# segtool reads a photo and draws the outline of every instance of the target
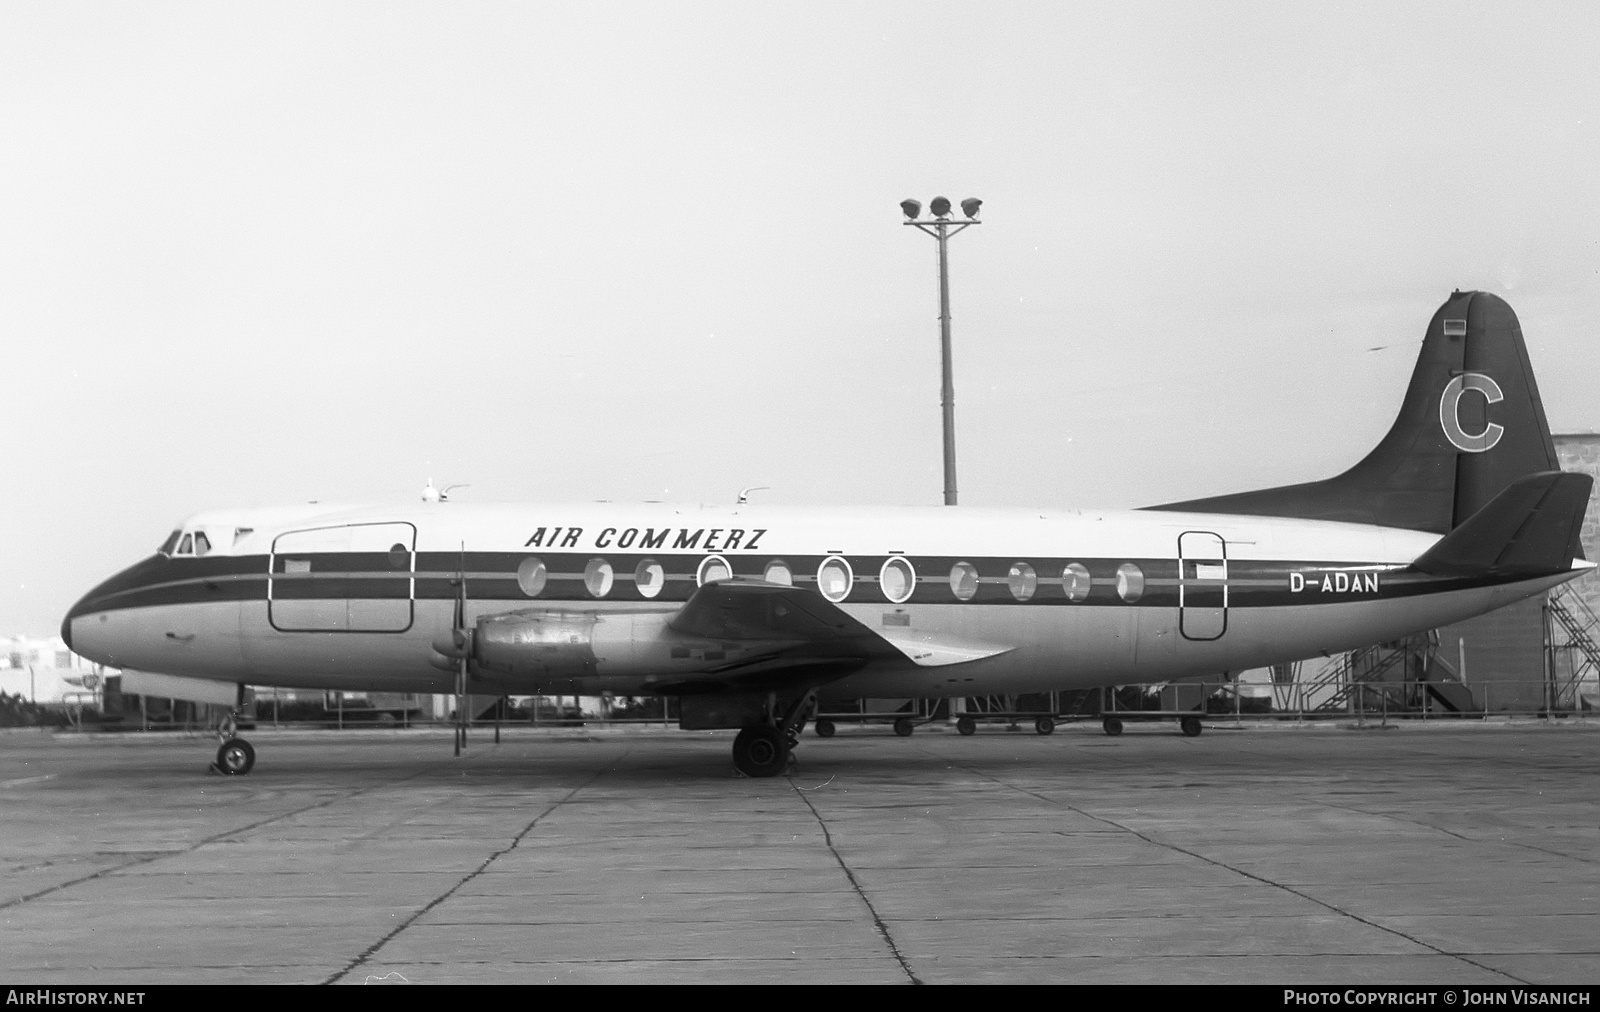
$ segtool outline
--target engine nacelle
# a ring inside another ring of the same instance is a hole
[[[579,610],[575,608],[527,608],[514,612],[482,616],[472,634],[472,657],[479,671],[532,686],[573,679],[597,679],[596,686],[627,693],[619,678],[645,681],[729,665],[757,650],[771,650],[771,642],[725,642],[677,633],[667,626],[676,610]]]
[[[534,679],[562,679],[595,675],[605,651],[605,639],[615,639],[602,634],[602,654],[596,655],[596,630],[604,623],[597,612],[546,610],[528,610],[486,617],[479,621],[474,636],[474,654],[479,666],[502,673]]]

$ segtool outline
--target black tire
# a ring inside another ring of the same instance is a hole
[[[754,725],[741,730],[733,745],[733,761],[738,770],[748,776],[755,778],[773,777],[783,773],[788,763],[790,748],[787,738],[778,728],[766,725]]]
[[[963,715],[956,720],[956,727],[959,733],[964,736],[970,736],[976,733],[976,723],[975,719],[969,716]]]
[[[1047,735],[1052,734],[1055,729],[1055,722],[1051,717],[1045,716],[1036,719],[1035,724],[1035,730],[1040,735]]]
[[[904,737],[912,735],[915,728],[913,722],[907,718],[899,718],[894,721],[893,728],[896,735]]]
[[[1202,732],[1202,725],[1200,719],[1194,716],[1186,716],[1180,719],[1180,728],[1184,736],[1191,737],[1199,736]]]
[[[252,771],[255,760],[255,752],[249,742],[241,738],[234,738],[222,744],[216,753],[215,766],[218,771],[227,775],[246,775]]]
[[[818,719],[814,725],[814,731],[817,736],[825,738],[830,738],[834,736],[836,732],[836,726],[833,721],[826,719]]]
[[[1109,736],[1116,736],[1121,734],[1123,730],[1123,724],[1120,719],[1113,717],[1108,717],[1103,720],[1103,729],[1105,734]]]

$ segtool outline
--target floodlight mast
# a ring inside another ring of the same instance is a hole
[[[935,238],[938,246],[942,380],[941,397],[943,432],[944,506],[956,506],[958,499],[955,456],[953,375],[947,244],[950,237],[972,225],[981,224],[977,217],[982,200],[968,197],[959,204],[966,219],[951,219],[951,202],[940,195],[929,202],[930,219],[920,219],[922,205],[914,199],[902,200],[900,207],[908,220],[903,224],[915,227]]]

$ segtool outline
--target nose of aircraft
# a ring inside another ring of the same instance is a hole
[[[92,643],[74,642],[74,623],[92,614],[105,611],[115,599],[159,580],[168,561],[165,556],[157,555],[141,561],[98,584],[75,603],[64,617],[60,630],[62,638],[69,649],[92,660],[106,662],[104,658],[92,656],[93,647]]]

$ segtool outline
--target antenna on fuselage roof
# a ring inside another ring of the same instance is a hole
[[[753,486],[742,489],[737,498],[736,504],[747,504],[749,500],[748,497],[750,492],[764,490],[770,490],[771,486]]]
[[[470,487],[470,483],[460,483],[449,485],[442,490],[435,487],[430,476],[421,494],[423,502],[435,503],[449,500],[449,493],[457,488]]]

